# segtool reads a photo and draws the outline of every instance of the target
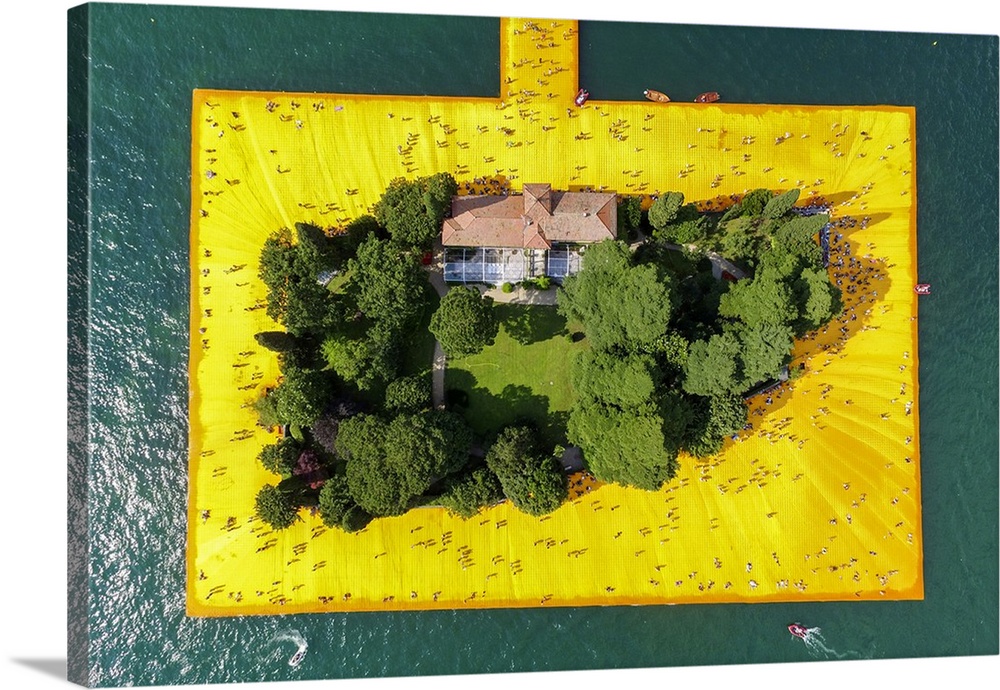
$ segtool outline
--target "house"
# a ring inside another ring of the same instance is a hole
[[[441,239],[445,252],[445,277],[446,281],[500,284],[546,275],[558,281],[579,271],[581,254],[587,244],[617,238],[617,195],[613,192],[554,192],[549,184],[525,184],[521,195],[497,196],[493,195],[457,196],[452,198],[451,216],[443,222]]]

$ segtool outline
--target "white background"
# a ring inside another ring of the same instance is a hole
[[[17,0],[4,6],[0,45],[3,60],[0,154],[2,245],[2,361],[6,364],[0,384],[6,442],[0,456],[9,470],[1,483],[4,536],[1,546],[3,651],[0,655],[0,678],[4,689],[64,687],[66,658],[65,397],[66,12],[74,3],[57,0]],[[262,2],[255,0],[176,1],[171,4],[379,11],[646,21],[678,23],[896,30],[924,32],[998,34],[998,20],[989,0],[956,0],[920,4],[921,10],[885,9],[871,1],[798,2],[759,0],[669,3],[655,0],[570,1],[564,0],[512,0],[491,4],[452,0],[426,0],[404,4],[399,0]],[[663,669],[656,670],[459,677],[335,681],[338,688],[480,688],[490,690],[517,684],[520,688],[628,686],[638,688],[774,687],[792,683],[797,689],[890,687],[905,690],[959,683],[991,686],[1000,675],[1000,657]],[[334,681],[314,681],[307,685],[287,683],[243,685],[278,690],[334,685]],[[24,491],[24,475],[36,488]]]

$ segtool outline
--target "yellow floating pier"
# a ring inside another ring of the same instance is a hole
[[[578,26],[572,21],[502,19],[500,99],[197,90],[193,95],[192,140],[190,431],[187,603],[189,615],[214,616],[331,611],[922,598],[917,359],[915,117],[913,108],[620,102],[591,101],[576,109]],[[661,492],[648,493],[610,485],[574,487],[573,499],[547,518],[532,519],[505,503],[464,522],[434,508],[376,521],[358,535],[326,529],[314,515],[277,534],[253,518],[254,498],[261,485],[277,481],[254,458],[273,439],[257,425],[251,404],[278,376],[276,359],[255,343],[254,333],[277,328],[264,312],[265,288],[256,276],[259,248],[272,231],[302,221],[333,228],[367,212],[393,177],[418,177],[441,171],[451,172],[465,191],[479,179],[498,178],[517,192],[524,182],[548,182],[556,189],[601,188],[627,195],[679,191],[689,200],[722,202],[753,188],[802,189],[801,203],[822,199],[833,207],[833,274],[845,291],[846,311],[826,328],[796,344],[794,356],[808,372],[781,390],[749,401],[754,432],[706,461],[682,456],[680,475]]]

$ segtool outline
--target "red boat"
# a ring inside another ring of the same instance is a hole
[[[914,291],[919,295],[929,295],[931,291],[931,287],[930,284],[918,284],[914,286]]]
[[[581,88],[578,92],[574,100],[574,101],[577,106],[583,106],[589,97],[589,92],[586,90]]]
[[[711,91],[703,93],[696,97],[694,103],[710,103],[718,101],[721,98],[718,92]]]
[[[804,639],[808,636],[809,630],[803,626],[796,623],[788,625],[788,629],[791,634],[801,639]]]

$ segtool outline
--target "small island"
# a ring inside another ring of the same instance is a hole
[[[682,102],[660,103],[604,100],[596,83],[579,106],[578,25],[570,20],[501,19],[500,78],[495,98],[198,89],[192,100],[191,279],[187,612],[194,616],[682,603],[918,599],[923,596],[921,520],[916,236],[915,111],[909,106],[780,105]]]
[[[583,469],[597,480],[656,492],[676,476],[679,453],[706,458],[750,428],[745,398],[802,371],[787,371],[793,340],[824,326],[841,308],[840,290],[828,278],[823,243],[830,219],[819,202],[797,208],[798,188],[779,193],[764,189],[708,204],[687,203],[679,191],[658,195],[644,212],[640,197],[603,192],[558,192],[543,184],[525,185],[524,194],[458,195],[458,183],[448,173],[413,180],[395,179],[369,215],[336,229],[301,223],[273,234],[261,249],[259,275],[268,288],[267,314],[287,330],[257,333],[257,343],[277,353],[282,378],[255,403],[262,427],[284,430],[281,438],[263,448],[257,459],[280,480],[259,489],[255,513],[272,528],[288,528],[306,507],[317,512],[327,527],[357,532],[374,520],[423,507],[440,507],[466,519],[506,499],[528,515],[541,516],[558,509],[569,497],[568,471]],[[448,357],[459,363],[492,347],[500,329],[499,307],[486,291],[513,292],[515,276],[532,289],[554,292],[554,303],[523,306],[528,319],[557,315],[575,326],[575,355],[550,377],[568,377],[574,400],[567,416],[555,421],[538,412],[501,426],[483,428],[460,387],[450,390],[445,400],[433,400],[429,343],[436,339]],[[428,261],[435,241],[446,246],[443,274]],[[567,461],[569,443],[577,449],[583,467]],[[447,245],[470,247],[459,254]]]

